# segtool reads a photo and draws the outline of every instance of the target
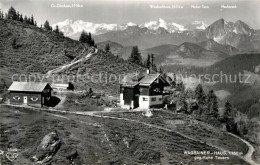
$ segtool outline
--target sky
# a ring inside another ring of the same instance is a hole
[[[46,19],[52,24],[63,21],[66,19],[77,20],[81,20],[96,23],[125,23],[132,22],[138,24],[155,20],[159,18],[172,21],[181,24],[186,25],[194,21],[203,21],[208,24],[210,24],[219,19],[223,18],[228,21],[233,21],[242,20],[250,26],[256,29],[260,29],[260,0],[72,0],[0,0],[0,9],[7,12],[11,5],[17,10],[24,15],[30,16],[33,14],[39,25],[44,23]],[[210,8],[201,9],[191,8],[192,5],[203,6],[201,5],[207,6]],[[237,6],[236,8],[230,9],[221,9],[221,5]],[[174,6],[171,8],[151,8],[151,5],[158,6]],[[74,3],[76,7],[71,8],[65,7],[57,7],[60,5],[73,5]],[[184,8],[177,8],[181,6]]]

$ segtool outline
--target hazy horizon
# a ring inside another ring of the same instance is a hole
[[[23,1],[15,0],[10,1],[4,0],[0,0],[0,8],[6,13],[11,6],[24,15],[29,16],[34,15],[34,17],[37,21],[38,25],[43,24],[47,19],[52,24],[69,19],[74,21],[79,20],[96,23],[105,23],[110,24],[112,23],[119,24],[131,22],[138,24],[142,24],[146,22],[157,20],[161,18],[165,20],[169,20],[179,24],[186,25],[194,21],[202,21],[209,25],[219,19],[224,18],[225,20],[234,22],[238,20],[243,21],[253,28],[260,29],[260,1],[254,0],[247,1],[245,0],[230,0],[226,1],[220,0],[212,0],[208,1],[204,0],[186,0],[164,1],[153,0],[147,1],[141,1],[131,0],[125,1],[121,0],[100,0],[96,1],[90,0],[77,0],[73,1],[69,0],[50,0],[46,1],[40,0],[21,0]],[[83,6],[81,7],[68,8],[64,7],[52,7],[58,4],[65,5],[75,4]],[[173,8],[169,9],[165,8],[151,8],[151,5],[168,6],[174,6],[176,7],[181,6],[184,8]],[[220,5],[235,5],[238,7],[234,9],[221,9]],[[197,9],[191,8],[191,5],[196,5],[200,6],[202,5],[209,6],[209,9]]]

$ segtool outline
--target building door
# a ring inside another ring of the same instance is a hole
[[[139,107],[139,95],[135,95],[134,105],[134,109],[135,108]]]
[[[133,88],[124,88],[123,94],[124,104],[127,105],[131,106],[131,103],[133,99]]]
[[[25,96],[23,97],[24,101],[24,104],[27,104],[27,96]]]

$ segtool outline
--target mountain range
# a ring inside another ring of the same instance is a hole
[[[184,31],[199,30],[204,30],[208,25],[202,21],[195,21],[185,26],[171,21],[167,21],[161,18],[157,20],[143,23],[143,24],[138,25],[132,22],[130,22],[123,24],[115,24],[97,23],[87,22],[80,20],[74,21],[67,19],[64,21],[53,24],[52,27],[54,28],[59,25],[59,29],[67,36],[74,39],[78,39],[80,33],[84,30],[84,31],[92,33],[94,35],[98,35],[106,33],[112,31],[120,31],[125,30],[129,27],[136,26],[134,27],[146,28],[153,31],[158,30],[162,28],[166,30],[170,33],[180,33]]]
[[[203,122],[196,120],[184,114],[177,116],[172,112],[162,111],[153,111],[153,118],[148,118],[140,113],[129,113],[119,114],[118,119],[126,120],[115,120],[115,113],[111,113],[110,119],[87,116],[82,117],[71,115],[64,116],[41,113],[28,111],[29,115],[27,118],[26,107],[16,108],[3,105],[1,111],[5,120],[1,120],[2,132],[1,146],[21,146],[27,150],[21,152],[15,161],[31,165],[33,155],[38,154],[39,145],[47,132],[58,130],[60,145],[50,163],[59,164],[71,164],[72,160],[78,164],[122,164],[126,163],[133,164],[160,164],[167,163],[178,164],[178,162],[189,163],[194,163],[192,156],[183,156],[183,151],[206,150],[219,150],[216,146],[224,150],[235,150],[242,153],[247,151],[245,144],[235,137]],[[38,27],[29,24],[7,19],[0,19],[0,71],[1,83],[6,87],[1,90],[6,92],[11,82],[12,75],[19,73],[23,75],[38,73],[46,74],[50,70],[69,64],[75,60],[82,59],[82,61],[69,66],[59,72],[60,76],[69,76],[88,75],[74,82],[76,90],[87,90],[91,87],[95,91],[103,91],[108,94],[118,95],[119,84],[113,79],[106,83],[105,78],[117,75],[118,77],[123,73],[145,72],[146,68],[125,61],[112,54],[68,38],[51,31],[47,31]],[[223,70],[227,73],[247,70],[252,72],[255,66],[259,64],[259,54],[244,54],[227,57],[224,52],[220,52],[221,48],[228,47],[222,50],[236,50],[232,46],[222,45],[212,39],[208,39],[198,43],[184,42],[179,45],[167,44],[144,50],[158,52],[158,56],[175,53],[183,59],[200,58],[196,60],[212,57],[226,58],[203,70],[217,73]],[[253,98],[251,91],[258,94],[259,88],[248,88],[241,92],[234,91],[233,102],[242,103],[248,107],[243,107],[244,111],[259,112],[259,97]],[[76,107],[81,107],[86,111],[89,107],[75,101],[85,97],[81,94],[72,95],[72,93],[62,93],[64,105],[75,111]],[[105,41],[96,45],[100,48],[108,43],[113,49],[119,52],[123,49],[129,49],[130,47],[111,41]],[[136,35],[143,33],[156,32],[145,27],[144,28],[132,26],[122,31],[131,32]],[[253,142],[259,142],[257,138],[257,130],[249,126],[249,140]],[[225,159],[224,163],[247,164],[243,160],[231,157],[229,161]],[[91,81],[89,75],[99,75],[104,72],[108,73],[99,81]],[[179,129],[175,131],[175,125],[167,124],[177,120],[193,124],[179,124]],[[223,160],[201,161],[194,164],[205,164],[210,163],[223,164]],[[160,32],[152,35],[166,35],[172,34],[160,26]],[[103,99],[96,100],[92,102],[103,102]],[[21,131],[15,131],[19,128],[26,128]],[[61,105],[62,110],[68,110]],[[28,118],[33,119],[28,124]],[[221,87],[227,84],[220,83]],[[177,36],[183,33],[176,33]],[[233,104],[236,108],[238,104]],[[92,54],[89,58],[85,57]]]
[[[179,26],[178,30],[169,30],[168,24],[164,24],[162,20],[158,20],[157,24],[151,22],[149,25],[145,24],[147,26],[134,26],[128,27],[124,30],[118,31],[110,31],[106,33],[94,36],[96,42],[101,42],[109,40],[115,42],[119,43],[124,46],[129,46],[138,45],[139,48],[143,50],[153,47],[170,44],[173,45],[179,45],[185,42],[191,42],[199,45],[203,47],[203,43],[209,46],[214,43],[216,47],[220,46],[216,44],[225,45],[227,46],[221,52],[229,52],[228,54],[236,53],[238,50],[242,52],[256,52],[260,50],[260,35],[259,31],[252,28],[245,23],[239,20],[235,22],[230,22],[223,19],[219,19],[210,25],[205,28],[207,29],[199,29],[201,25],[196,28],[192,30],[184,30],[186,26]],[[211,45],[212,49],[213,49],[214,45]],[[196,22],[198,26],[198,22]]]
[[[260,48],[260,37],[258,32],[249,26],[245,23],[243,21],[239,20],[235,22],[230,22],[223,19],[219,19],[213,23],[204,30],[197,33],[196,34],[196,41],[203,41],[207,39],[212,39],[217,42],[224,45],[228,44],[241,50],[259,50]]]

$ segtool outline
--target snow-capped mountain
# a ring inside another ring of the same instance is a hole
[[[158,20],[152,21],[137,25],[137,24],[131,22],[123,24],[114,24],[98,23],[86,22],[81,20],[73,21],[68,19],[62,22],[57,23],[51,26],[53,26],[54,29],[57,25],[61,31],[64,32],[64,35],[74,39],[78,40],[82,31],[90,32],[94,35],[95,41],[99,42],[109,40],[125,45],[132,45],[139,41],[139,45],[145,48],[155,46],[159,44],[180,44],[180,42],[193,42],[191,41],[201,42],[206,40],[211,39],[216,42],[223,45],[229,45],[234,47],[240,50],[251,50],[255,49],[258,50],[260,49],[259,34],[252,28],[245,23],[239,20],[235,22],[231,22],[227,21],[222,18],[214,22],[209,26],[202,21],[195,21],[188,25],[184,26],[171,21],[167,21],[160,18]],[[156,38],[156,42],[152,39],[150,38]],[[149,40],[150,42],[146,41]]]
[[[239,20],[234,23],[232,22],[227,21],[222,18],[216,21],[212,24],[206,28],[207,38],[214,38],[215,41],[217,41],[219,37],[220,37],[228,33],[232,33],[244,35],[249,35],[253,33],[254,33],[254,29],[253,29],[250,27],[245,23]]]
[[[106,23],[96,24],[91,22],[87,22],[80,20],[74,21],[67,19],[65,21],[57,23],[53,25],[52,26],[54,29],[57,25],[61,31],[64,32],[65,36],[72,36],[82,32],[83,30],[87,32],[89,32],[95,35],[97,35],[105,33],[109,31],[116,31],[120,30],[121,31],[126,29],[127,27],[131,26],[135,26],[137,25],[131,22],[130,22],[126,24],[104,24]]]
[[[164,29],[170,33],[176,33],[174,32],[180,33],[186,30],[183,25],[178,24],[173,22],[168,22],[160,18],[156,21],[153,21],[147,22],[143,24],[138,25],[132,22],[131,22],[124,24],[108,24],[104,23],[98,24],[90,22],[86,22],[81,20],[74,21],[67,19],[66,20],[52,25],[53,29],[54,28],[59,25],[59,29],[66,34],[64,35],[69,37],[77,35],[83,31],[89,32],[95,35],[103,34],[110,31],[121,31],[127,29],[127,27],[137,26],[142,28],[146,28],[150,30],[157,30],[162,31],[162,29]]]
[[[173,22],[168,22],[160,18],[156,21],[153,21],[147,22],[139,26],[141,27],[145,27],[151,30],[159,30],[157,29],[162,28],[166,29],[169,33],[180,32],[184,31],[186,30],[183,25],[178,24]]]
[[[204,30],[209,26],[207,24],[202,21],[193,21],[192,23],[185,26],[183,27],[186,29],[191,31],[196,30]]]
[[[258,40],[259,37],[255,30],[247,25],[247,24],[239,20],[235,22],[231,22],[227,21],[222,18],[216,21],[209,26],[203,31],[197,34],[196,40],[199,41],[204,41],[207,39],[212,39],[218,43],[224,45],[230,45],[240,50],[254,50],[254,49],[258,50],[260,47]]]

